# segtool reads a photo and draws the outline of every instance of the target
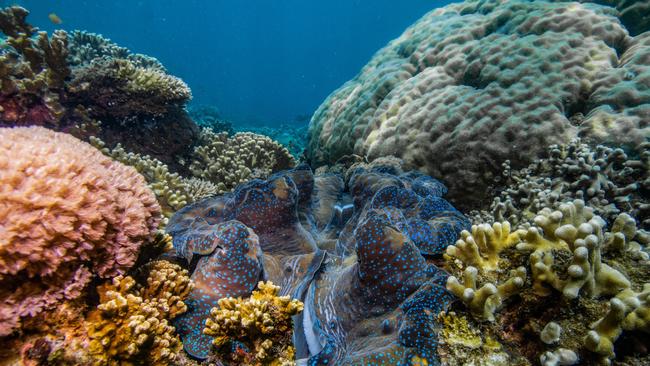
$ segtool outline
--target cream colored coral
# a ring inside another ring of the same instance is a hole
[[[240,342],[248,347],[250,353],[244,356],[232,355],[234,363],[245,365],[295,365],[293,360],[294,352],[291,341],[292,331],[292,324],[291,317],[303,310],[303,304],[297,300],[293,300],[288,296],[278,296],[280,288],[269,282],[259,282],[258,288],[248,299],[234,298],[219,299],[219,308],[212,308],[210,317],[206,321],[205,334],[215,337],[212,343],[218,348],[234,341]]]
[[[547,208],[541,211],[534,221],[538,228],[530,228],[525,235],[523,242],[517,245],[517,249],[526,252],[531,252],[530,259],[533,282],[535,288],[540,295],[548,295],[548,289],[545,285],[562,292],[565,297],[573,299],[581,293],[588,297],[595,297],[601,295],[614,295],[623,289],[630,287],[630,282],[622,273],[602,262],[601,255],[603,246],[605,242],[604,220],[593,214],[593,210],[585,206],[584,201],[576,200],[571,203],[563,204],[555,212]],[[554,267],[556,251],[564,251],[571,255],[571,264],[561,273]]]
[[[201,133],[201,145],[194,149],[195,158],[189,168],[195,176],[209,181],[216,185],[220,194],[231,190],[238,185],[255,178],[265,178],[277,171],[290,168],[295,165],[295,161],[288,150],[266,136],[259,135],[252,133],[238,133],[231,137],[226,133],[214,133],[210,128],[204,128]]]
[[[447,289],[457,297],[461,299],[467,306],[471,314],[476,318],[481,320],[494,321],[496,311],[500,309],[506,299],[520,292],[526,280],[526,270],[523,266],[512,271],[508,280],[501,284],[485,283],[479,288],[478,280],[478,269],[471,266],[465,269],[462,278],[462,283],[454,276],[450,276],[447,281]]]
[[[171,173],[166,165],[157,159],[135,153],[127,152],[119,143],[114,149],[108,149],[103,141],[96,137],[90,137],[90,143],[101,151],[106,155],[122,163],[133,167],[141,174],[145,177],[149,186],[156,196],[163,209],[163,213],[166,217],[170,217],[173,213],[188,204],[192,202],[189,194],[190,188],[187,181],[176,173]]]
[[[524,231],[511,231],[511,224],[507,222],[495,223],[491,226],[489,224],[473,225],[471,229],[471,233],[465,230],[461,231],[461,237],[454,245],[450,246],[446,249],[445,260],[450,261],[455,260],[460,262],[464,266],[473,266],[478,268],[483,271],[491,271],[497,269],[500,260],[499,255],[504,249],[511,247],[521,241],[520,236]]]
[[[578,363],[579,359],[577,355],[574,351],[568,349],[560,348],[552,352],[545,352],[540,358],[540,362],[542,366],[567,366],[574,365]]]
[[[219,188],[214,184],[204,179],[202,179],[193,177],[185,180],[187,190],[187,194],[191,202],[196,202],[208,197],[216,196],[220,193]]]

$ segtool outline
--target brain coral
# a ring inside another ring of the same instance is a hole
[[[365,155],[371,160],[392,154],[404,160],[408,167],[421,170],[432,176],[444,177],[452,199],[459,203],[470,204],[483,198],[505,159],[510,159],[514,168],[524,167],[549,145],[566,142],[579,135],[603,142],[639,144],[650,132],[650,127],[642,120],[650,110],[650,96],[647,85],[649,48],[646,33],[632,39],[617,17],[619,12],[612,7],[576,2],[470,0],[430,12],[376,54],[357,76],[329,96],[312,117],[307,157],[316,165],[332,163],[349,154]]]
[[[20,318],[33,315],[61,300],[75,298],[94,275],[105,278],[121,274],[135,262],[140,246],[153,236],[160,220],[160,208],[142,176],[134,169],[113,161],[91,146],[69,135],[55,132],[39,127],[0,129],[0,300],[0,335],[8,334],[19,325]]]

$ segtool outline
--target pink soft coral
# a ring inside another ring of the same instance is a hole
[[[18,327],[21,317],[32,316],[64,299],[75,299],[94,275],[105,278],[124,273],[135,261],[141,245],[152,237],[160,221],[161,211],[153,193],[149,190],[143,177],[134,169],[113,161],[91,146],[69,135],[55,132],[39,127],[23,128],[0,128],[0,336],[9,334]]]

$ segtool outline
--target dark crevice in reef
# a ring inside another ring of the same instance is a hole
[[[471,87],[477,89],[484,89],[490,82],[482,79],[480,75],[481,71],[481,67],[473,67],[470,65],[465,72],[461,81],[461,85]]]

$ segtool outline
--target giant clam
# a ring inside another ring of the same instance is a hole
[[[449,245],[454,243],[461,231],[470,227],[469,221],[441,197],[446,191],[444,185],[434,179],[415,172],[405,173],[393,166],[356,164],[345,174],[322,174],[315,176],[306,165],[274,175],[265,181],[254,180],[239,187],[232,193],[203,200],[176,213],[166,229],[173,236],[176,255],[183,258],[192,271],[192,279],[198,284],[190,296],[189,311],[176,322],[186,351],[195,358],[204,359],[209,356],[210,339],[202,333],[207,312],[223,296],[246,296],[261,278],[281,285],[281,293],[305,302],[305,311],[295,318],[294,341],[298,357],[310,365],[380,364],[411,364],[416,360],[436,361],[435,317],[452,299],[443,286],[447,275],[428,260],[428,256],[439,254]]]

